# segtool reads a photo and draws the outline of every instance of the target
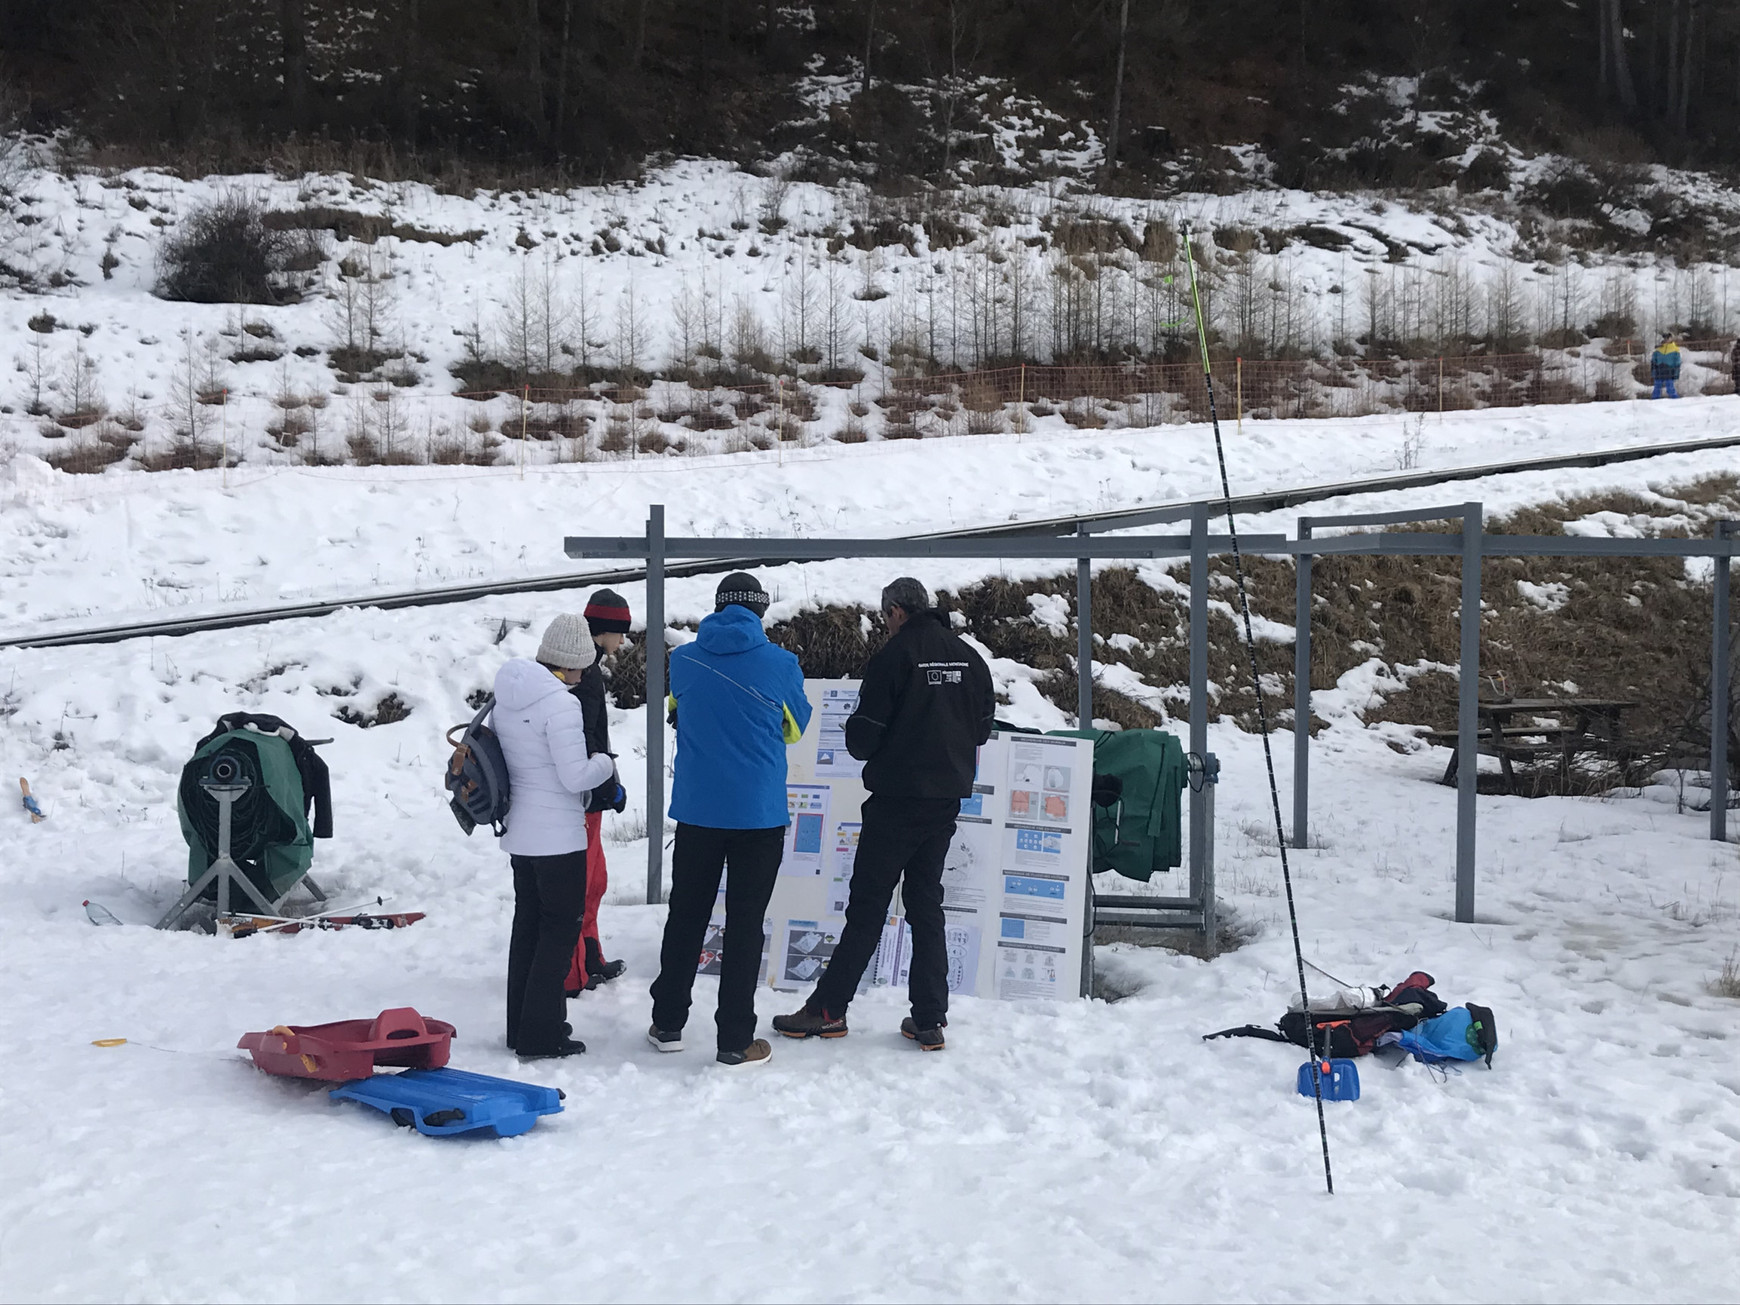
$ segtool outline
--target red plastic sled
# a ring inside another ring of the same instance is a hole
[[[447,1066],[455,1026],[423,1017],[413,1007],[386,1010],[373,1020],[356,1019],[313,1026],[278,1026],[267,1032],[244,1033],[237,1046],[250,1052],[258,1068],[269,1074],[334,1081],[345,1081],[369,1078],[378,1066],[435,1069]]]

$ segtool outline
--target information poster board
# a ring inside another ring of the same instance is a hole
[[[1032,734],[998,733],[980,749],[973,793],[963,804],[944,870],[950,992],[1005,1000],[1080,996],[1083,942],[1089,891],[1088,846],[1091,835],[1092,742]],[[802,740],[788,748],[788,826],[784,858],[764,926],[763,980],[782,991],[809,991],[830,956],[842,930],[865,795],[860,766],[845,750],[843,724],[857,704],[858,683],[850,680],[811,680],[805,688],[815,712]],[[905,986],[910,967],[910,942],[898,893],[883,927],[881,943],[860,987]],[[716,972],[717,956],[703,956],[703,972]],[[723,890],[713,923],[723,929]]]

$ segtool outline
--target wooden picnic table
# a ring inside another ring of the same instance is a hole
[[[1635,701],[1588,698],[1498,698],[1478,701],[1477,751],[1499,757],[1508,792],[1518,791],[1513,762],[1558,759],[1562,778],[1568,777],[1572,758],[1581,753],[1592,753],[1626,762],[1629,754],[1621,714],[1638,705]],[[1448,743],[1451,755],[1441,783],[1455,785],[1459,768],[1459,733],[1452,731],[1432,731],[1426,736],[1434,743]],[[1543,726],[1536,717],[1555,717],[1558,723]],[[1525,724],[1513,724],[1516,717],[1529,718]]]

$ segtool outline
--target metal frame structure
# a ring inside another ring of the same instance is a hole
[[[1725,842],[1728,792],[1727,745],[1732,648],[1730,574],[1740,522],[1718,521],[1712,539],[1624,539],[1566,536],[1517,536],[1483,534],[1483,506],[1478,502],[1415,511],[1300,518],[1292,551],[1298,559],[1296,581],[1294,847],[1308,847],[1309,821],[1310,620],[1312,556],[1337,555],[1457,556],[1462,559],[1458,724],[1458,753],[1468,760],[1458,768],[1456,922],[1473,923],[1475,903],[1480,564],[1485,557],[1710,557],[1714,561],[1711,656],[1711,840]],[[1415,532],[1314,537],[1315,528],[1399,524],[1460,518],[1463,528],[1459,534]]]
[[[1489,556],[1711,557],[1715,563],[1712,647],[1711,760],[1711,839],[1726,839],[1728,694],[1731,654],[1730,573],[1740,522],[1721,521],[1711,539],[1622,539],[1484,534],[1484,506],[1476,502],[1414,511],[1300,518],[1297,539],[1272,534],[1240,536],[1245,553],[1297,557],[1294,818],[1291,842],[1296,848],[1309,846],[1310,621],[1312,558],[1334,554],[1460,557],[1463,563],[1458,734],[1461,756],[1477,757],[1480,560]],[[646,558],[647,631],[665,629],[664,590],[667,559],[756,558],[767,564],[841,558],[1075,559],[1077,591],[1078,720],[1091,726],[1092,652],[1091,561],[1189,557],[1191,563],[1189,752],[1211,771],[1207,742],[1207,665],[1208,561],[1231,550],[1232,537],[1207,531],[1211,503],[1201,502],[1119,515],[1099,528],[1125,530],[1189,520],[1189,534],[1096,536],[1090,523],[1078,523],[1075,534],[888,539],[666,538],[663,505],[651,506],[645,536],[568,537],[564,548],[570,558]],[[1190,897],[1098,896],[1097,906],[1146,913],[1146,922],[1204,927],[1212,943],[1215,911],[1212,875],[1212,775],[1191,786],[1189,851]],[[665,659],[646,657],[648,805],[647,900],[661,901],[663,889]],[[1469,763],[1458,771],[1456,921],[1473,923],[1475,906],[1477,765]],[[1460,519],[1460,533],[1409,532],[1320,536],[1317,529],[1436,521]]]
[[[1096,895],[1096,910],[1107,909],[1106,922],[1204,929],[1212,941],[1216,922],[1212,861],[1212,785],[1218,780],[1219,762],[1207,752],[1207,558],[1231,550],[1231,536],[1208,534],[1210,503],[1196,503],[1144,513],[1139,523],[1121,517],[1120,527],[1190,520],[1190,534],[1096,537],[1083,522],[1074,535],[912,539],[670,538],[665,535],[663,505],[651,505],[644,537],[567,537],[564,549],[570,558],[644,557],[647,562],[647,630],[663,630],[665,623],[664,589],[667,560],[757,557],[769,563],[844,558],[1038,558],[1076,561],[1078,594],[1078,720],[1092,728],[1092,561],[1191,557],[1192,563],[1189,750],[1197,767],[1190,794],[1189,853],[1190,885],[1186,896]],[[648,841],[647,901],[662,901],[663,879],[665,665],[662,656],[646,657]],[[1244,538],[1246,551],[1287,552],[1291,543],[1279,534]]]

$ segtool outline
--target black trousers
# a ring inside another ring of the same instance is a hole
[[[726,922],[716,1018],[718,1050],[735,1052],[746,1048],[756,1031],[755,997],[763,947],[763,923],[782,857],[785,828],[726,829],[677,823],[669,907],[662,945],[660,974],[651,987],[654,1025],[664,1031],[680,1031],[685,1026],[692,1002],[692,990],[709,919],[714,908],[722,873],[726,872]]]
[[[872,796],[863,805],[860,838],[854,862],[845,928],[811,1000],[836,1016],[845,1012],[878,945],[896,884],[904,877],[903,900],[912,943],[909,991],[913,1019],[921,1029],[940,1025],[948,1008],[946,932],[943,905],[942,873],[959,811],[959,799],[903,799]]]
[[[586,891],[586,854],[584,850],[549,856],[512,856],[515,902],[509,953],[506,1012],[507,1046],[526,1052],[552,1050],[564,1037],[566,976],[580,936]]]

